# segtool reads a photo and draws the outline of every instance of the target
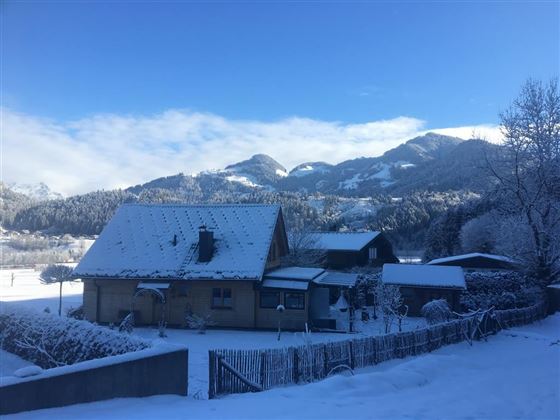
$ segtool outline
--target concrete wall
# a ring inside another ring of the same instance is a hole
[[[136,397],[143,397],[152,395],[167,394],[187,395],[188,387],[188,350],[182,349],[102,366],[97,366],[80,370],[67,369],[78,365],[59,368],[60,374],[34,378],[28,378],[17,383],[0,386],[0,414],[4,415],[17,412],[76,404],[115,398]]]

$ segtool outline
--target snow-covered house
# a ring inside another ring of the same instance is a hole
[[[216,326],[248,328],[275,328],[281,316],[284,328],[301,329],[314,318],[324,316],[329,299],[319,281],[328,281],[329,274],[321,269],[317,270],[292,267],[287,271],[278,270],[281,257],[289,253],[281,207],[276,205],[165,205],[127,204],[121,206],[99,237],[74,270],[74,276],[84,280],[84,311],[87,319],[103,323],[120,322],[133,308],[136,322],[142,324],[156,324],[164,316],[168,325],[184,325],[186,312],[209,318]],[[276,308],[281,304],[285,309],[281,314]]]
[[[365,265],[380,266],[386,263],[399,263],[398,258],[394,255],[392,245],[381,231],[367,231],[365,232],[316,232],[312,234],[309,244],[318,250],[323,250],[326,254],[326,263],[327,267],[335,269],[342,269]]]
[[[466,285],[463,271],[460,267],[452,266],[443,266],[412,264],[387,264],[383,265],[382,280],[384,284],[399,286],[404,302],[409,308],[409,315],[418,316],[423,305],[435,299],[446,299],[452,309],[456,311],[460,311],[460,293],[466,289]]]
[[[471,253],[435,259],[427,263],[428,265],[451,266],[460,266],[466,271],[491,271],[514,270],[518,268],[516,261],[504,256],[482,253]]]

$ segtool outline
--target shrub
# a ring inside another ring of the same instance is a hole
[[[452,317],[452,313],[449,306],[448,302],[444,299],[436,299],[438,300],[433,300],[427,303],[422,307],[421,312],[422,316],[426,318],[427,323],[430,325],[446,322]]]
[[[131,352],[141,350],[149,347],[150,343],[84,321],[24,310],[16,310],[0,314],[0,331],[3,349],[16,355],[45,369]]]
[[[538,303],[543,299],[544,291],[537,284],[534,280],[521,273],[510,271],[502,272],[474,272],[466,273],[465,277],[467,285],[467,291],[463,292],[460,300],[463,310],[470,311],[480,309],[486,309],[492,307],[499,310],[511,309],[528,307]]]
[[[67,317],[76,319],[81,320],[85,319],[85,317],[83,305],[80,306],[76,308],[71,307],[67,309]]]
[[[192,329],[197,329],[200,334],[205,334],[207,327],[210,326],[215,325],[215,322],[211,320],[210,314],[203,315],[199,315],[192,313],[188,313],[184,316],[188,327]]]

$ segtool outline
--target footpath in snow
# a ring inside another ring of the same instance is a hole
[[[475,342],[471,348],[466,342],[446,347],[425,355],[387,362],[358,372],[355,376],[335,376],[321,382],[275,389],[261,393],[234,395],[214,400],[198,400],[192,397],[160,396],[137,399],[120,399],[24,413],[12,417],[34,419],[87,418],[120,419],[125,418],[246,419],[283,418],[287,419],[318,418],[324,419],[401,418],[491,418],[556,419],[560,417],[560,313],[531,325],[507,330],[489,338],[488,342]]]

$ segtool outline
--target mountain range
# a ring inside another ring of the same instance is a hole
[[[291,228],[332,229],[381,229],[390,234],[396,245],[416,249],[422,246],[424,235],[431,222],[449,209],[480,198],[492,185],[483,168],[487,152],[499,151],[500,147],[480,140],[465,140],[433,133],[429,133],[410,140],[378,157],[366,157],[348,160],[335,165],[323,162],[305,162],[289,170],[269,156],[258,154],[220,170],[204,171],[194,175],[177,174],[155,179],[123,190],[98,191],[66,198],[50,199],[57,196],[44,185],[26,191],[35,198],[16,192],[3,185],[1,190],[4,206],[0,214],[0,225],[9,229],[92,235],[99,233],[119,205],[129,202],[170,203],[278,203],[282,205],[287,225]]]
[[[498,146],[479,140],[468,140],[432,133],[428,133],[422,136],[414,138],[378,157],[366,157],[348,160],[335,165],[324,162],[304,162],[288,172],[285,167],[268,155],[257,154],[244,161],[232,164],[222,170],[212,171],[205,171],[193,176],[180,174],[170,177],[160,178],[128,189],[136,193],[149,188],[169,188],[172,182],[176,188],[183,183],[197,183],[201,186],[220,185],[229,191],[248,192],[255,189],[296,192],[307,194],[319,193],[351,197],[366,197],[373,194],[405,194],[413,191],[482,190],[486,188],[487,180],[481,180],[481,168],[486,152]]]

